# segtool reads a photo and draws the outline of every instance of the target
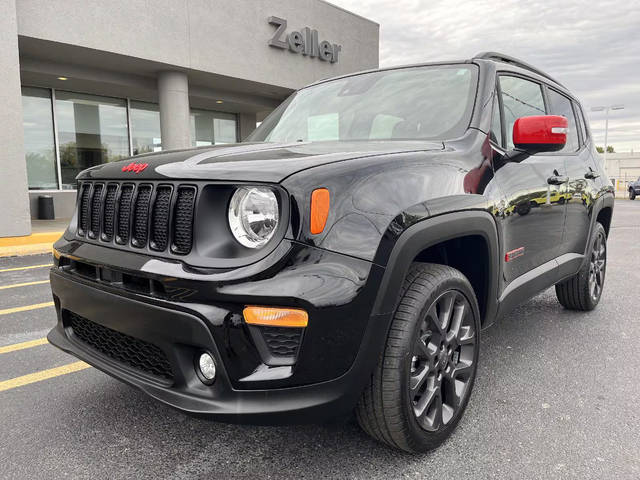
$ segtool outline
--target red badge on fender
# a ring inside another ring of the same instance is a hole
[[[137,163],[133,162],[128,165],[122,167],[122,171],[125,172],[133,172],[137,174],[141,172],[146,168],[148,167],[148,163]]]
[[[520,247],[516,249],[505,253],[505,262],[508,262],[525,254],[525,247]]]

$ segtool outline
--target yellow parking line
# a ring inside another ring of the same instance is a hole
[[[91,366],[81,361],[80,361],[54,368],[33,373],[0,382],[0,392],[48,379],[82,370],[90,367]]]
[[[33,340],[15,344],[5,346],[0,348],[0,354],[2,354],[24,349],[33,347],[49,343],[46,338],[41,338],[39,339]]]
[[[42,308],[53,306],[55,302],[47,302],[25,306],[17,307],[1,310],[0,311],[0,315],[4,315],[14,313]]]
[[[0,269],[0,273],[3,272],[7,272],[23,270],[30,269],[38,268],[49,267],[53,265],[52,263],[48,263],[50,264],[32,265],[34,266],[18,267],[10,268]]]
[[[0,286],[0,290],[12,288],[25,287],[23,286],[37,285],[42,284],[49,283],[49,280],[44,280],[42,281],[37,281],[21,283],[3,286]]]

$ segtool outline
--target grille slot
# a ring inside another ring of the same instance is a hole
[[[276,327],[262,327],[261,332],[271,355],[278,357],[296,357],[302,335],[304,329],[300,328]]]
[[[155,250],[163,251],[168,247],[169,229],[169,216],[172,190],[171,186],[164,185],[158,187],[152,211],[151,232],[150,247]]]
[[[91,213],[90,228],[88,234],[89,238],[98,238],[100,231],[100,222],[102,214],[102,194],[104,186],[103,184],[95,184],[93,190],[91,202]]]
[[[78,235],[84,236],[88,230],[89,226],[89,210],[90,202],[91,184],[87,183],[83,183],[81,192],[79,209],[78,228]]]
[[[173,238],[172,251],[177,254],[185,255],[191,252],[193,232],[193,218],[194,204],[196,193],[195,187],[186,186],[178,188],[173,227]]]
[[[100,353],[122,364],[168,382],[173,382],[174,376],[168,358],[160,348],[153,344],[98,324],[67,310],[63,310],[66,322],[73,332],[75,338]]]
[[[126,184],[122,186],[118,212],[117,234],[116,243],[125,244],[128,242],[130,233],[130,225],[131,209],[133,196],[134,186]]]
[[[107,187],[104,210],[102,240],[110,242],[113,238],[114,231],[115,209],[116,196],[118,187],[118,184],[109,184]]]
[[[141,185],[138,189],[134,212],[132,245],[139,248],[146,246],[148,238],[148,227],[150,203],[152,188],[150,185]]]

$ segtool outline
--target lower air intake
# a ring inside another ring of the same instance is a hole
[[[63,314],[68,325],[71,329],[75,338],[103,355],[129,367],[160,379],[165,382],[173,382],[174,376],[168,359],[162,350],[155,345],[98,324],[64,309]]]

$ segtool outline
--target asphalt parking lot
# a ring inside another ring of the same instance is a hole
[[[2,415],[0,442],[0,477],[5,478],[343,478],[591,478],[640,479],[640,201],[619,200],[616,204],[610,237],[607,277],[602,302],[596,310],[587,314],[564,311],[556,301],[553,289],[543,292],[483,334],[479,374],[469,408],[453,437],[438,450],[420,457],[392,451],[367,437],[352,419],[326,425],[261,427],[222,424],[190,418],[158,403],[93,368],[85,368],[74,359],[41,340],[56,321],[48,284],[49,255],[0,259],[0,408]]]

